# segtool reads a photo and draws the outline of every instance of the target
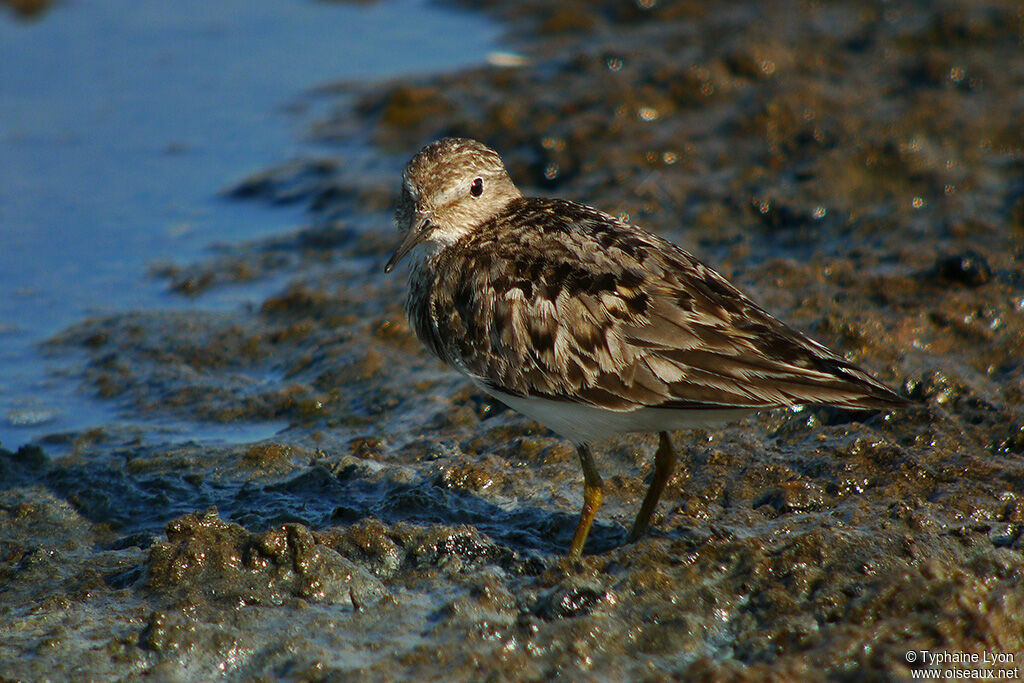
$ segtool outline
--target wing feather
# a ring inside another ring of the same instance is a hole
[[[421,288],[410,291],[409,316],[426,345],[448,362],[502,393],[584,403],[622,412],[649,407],[686,409],[766,408],[800,404],[830,404],[855,408],[878,408],[903,402],[895,393],[829,350],[778,321],[734,288],[723,277],[671,243],[588,207],[558,200],[522,199],[510,203],[508,210],[439,254]]]

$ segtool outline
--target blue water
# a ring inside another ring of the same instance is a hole
[[[252,172],[310,150],[302,140],[301,120],[288,107],[303,91],[331,82],[376,79],[415,72],[438,71],[481,62],[497,45],[498,28],[478,14],[451,11],[420,0],[394,0],[370,4],[292,0],[178,0],[93,0],[59,3],[39,20],[23,22],[0,8],[0,444],[10,449],[46,434],[128,419],[119,406],[96,399],[74,379],[76,359],[44,357],[39,342],[80,319],[105,312],[200,305],[166,293],[166,284],[147,275],[153,262],[189,263],[213,243],[246,240],[291,228],[302,220],[297,210],[223,201],[217,191]],[[190,438],[211,435],[209,427],[177,425]],[[259,433],[241,430],[214,436],[248,439]]]

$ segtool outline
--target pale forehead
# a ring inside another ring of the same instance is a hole
[[[500,156],[493,150],[473,140],[454,138],[445,138],[424,147],[407,164],[403,172],[403,183],[409,194],[416,194],[416,188],[423,189],[428,186],[437,187],[447,186],[469,175],[482,174],[489,175],[502,172],[504,168]]]

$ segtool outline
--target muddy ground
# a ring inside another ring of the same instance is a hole
[[[183,297],[275,279],[285,283],[258,308],[230,313],[135,312],[84,321],[48,342],[46,353],[83,355],[82,384],[138,414],[230,424],[285,420],[289,427],[267,442],[230,445],[162,440],[159,433],[108,425],[0,454],[0,676],[13,679],[85,677],[387,679],[436,675],[457,680],[550,678],[731,680],[904,678],[923,663],[908,651],[1003,653],[1024,665],[1024,14],[1012,2],[630,3],[473,3],[507,23],[519,63],[365,86],[335,83],[310,94],[309,136],[337,145],[338,155],[287,162],[239,183],[229,194],[240,201],[298,202],[308,207],[308,227],[267,241],[221,249],[209,260],[155,272]],[[404,276],[380,269],[397,240],[389,219],[400,167],[421,144],[448,133],[476,137],[504,153],[514,179],[532,192],[586,201],[665,235],[719,269],[778,316],[856,361],[916,401],[910,408],[873,416],[826,410],[762,413],[715,432],[678,432],[681,464],[662,501],[649,539],[623,546],[625,530],[644,491],[656,439],[642,434],[599,446],[596,452],[608,489],[583,561],[562,560],[582,501],[581,473],[569,444],[486,398],[423,351],[403,318]],[[376,152],[357,162],[344,152],[355,141],[371,141]]]

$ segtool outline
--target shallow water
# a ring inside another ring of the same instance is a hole
[[[133,2],[130,10],[116,0],[59,3],[37,19],[25,21],[0,13],[0,368],[0,443],[11,449],[47,433],[80,429],[121,419],[138,420],[115,403],[98,401],[70,378],[82,357],[58,358],[40,353],[39,342],[83,317],[133,309],[190,308],[198,304],[167,292],[166,281],[149,277],[152,264],[192,262],[216,243],[233,243],[282,231],[301,220],[301,210],[223,201],[218,191],[261,167],[317,151],[300,127],[311,100],[300,95],[324,84],[427,72],[482,62],[497,43],[497,26],[478,14],[454,12],[421,0],[362,3],[260,0]],[[274,431],[222,429],[184,422],[173,426],[184,437],[247,439]],[[263,290],[237,287],[204,299],[198,306],[231,308],[262,299]],[[459,34],[457,43],[443,36]]]

